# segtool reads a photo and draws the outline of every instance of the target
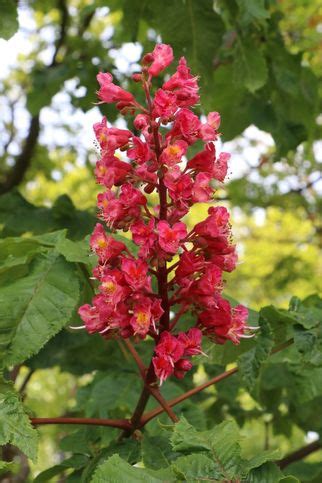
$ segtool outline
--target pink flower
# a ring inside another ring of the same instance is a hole
[[[204,330],[206,335],[215,339],[217,343],[222,344],[229,339],[236,345],[240,343],[240,338],[251,336],[245,334],[248,328],[246,322],[248,315],[248,311],[244,306],[239,305],[232,309],[229,302],[223,298],[218,298],[217,305],[210,310],[206,310],[200,314],[198,322]]]
[[[124,130],[116,128],[107,128],[107,121],[105,115],[100,123],[95,123],[93,127],[97,140],[101,146],[102,150],[111,152],[113,155],[115,150],[124,146],[128,144],[129,140],[132,136],[132,133],[128,130]]]
[[[184,332],[179,333],[178,338],[179,341],[183,344],[184,348],[184,356],[190,356],[197,355],[201,353],[201,347],[202,333],[200,329],[196,328],[191,328],[188,332],[184,333]]]
[[[169,360],[162,357],[157,356],[152,359],[154,370],[157,377],[160,381],[160,385],[162,385],[165,380],[171,375],[172,375],[174,371],[174,367],[173,366]]]
[[[211,188],[210,184],[211,180],[211,176],[208,174],[201,172],[197,174],[194,185],[193,186],[192,194],[193,196],[193,200],[199,202],[206,202],[210,200],[214,190]]]
[[[221,153],[220,153],[219,157],[214,164],[212,173],[214,178],[222,182],[223,182],[227,174],[228,166],[228,162],[230,158],[231,157],[229,153],[223,152]]]
[[[126,249],[126,247],[123,243],[116,240],[111,236],[106,235],[104,228],[101,224],[97,223],[92,234],[90,238],[90,245],[93,251],[98,255],[100,264],[106,262],[120,255],[120,253]]]
[[[167,221],[160,220],[157,227],[159,235],[159,243],[161,247],[165,252],[175,254],[178,249],[181,241],[187,236],[187,232],[185,224],[181,222],[175,223],[172,228]]]
[[[144,205],[148,202],[146,198],[139,189],[135,188],[129,183],[124,183],[121,189],[120,197],[119,198],[123,205],[128,208],[132,207],[136,207],[140,205]]]
[[[101,160],[96,163],[95,173],[96,179],[98,183],[110,188],[114,185],[117,186],[124,182],[127,177],[132,170],[132,168],[130,164],[120,160],[116,157],[110,154],[104,154]]]
[[[177,138],[182,139],[188,143],[189,145],[192,144],[200,138],[199,130],[201,125],[199,118],[189,110],[184,108],[177,113],[175,120],[172,130],[168,133],[167,137],[169,137],[172,139]]]
[[[124,90],[118,86],[112,83],[113,78],[110,73],[99,73],[97,76],[97,80],[100,84],[100,88],[98,92],[98,97],[104,102],[108,103],[121,102],[127,105],[133,104],[134,98],[132,94]]]
[[[158,356],[163,358],[169,360],[172,365],[176,362],[183,356],[184,352],[184,344],[169,332],[165,331],[162,333],[159,341],[155,348],[155,352]]]
[[[154,101],[154,105],[153,114],[156,118],[160,117],[162,120],[170,118],[174,115],[178,108],[176,101],[176,96],[172,92],[168,92],[162,89],[158,89],[155,95]]]
[[[148,297],[141,297],[135,303],[133,311],[133,316],[131,319],[130,323],[134,331],[134,334],[138,334],[140,337],[144,338],[147,334],[152,326],[155,331],[156,329],[156,322],[159,320],[163,313],[163,309],[161,307],[161,303],[159,299],[152,300]]]
[[[191,177],[187,174],[182,174],[180,168],[176,165],[170,170],[166,174],[164,178],[164,182],[168,189],[170,197],[175,201],[183,201],[191,199],[192,193],[193,183]]]
[[[194,170],[198,172],[205,172],[208,174],[212,175],[215,158],[216,155],[214,143],[207,143],[207,144],[204,150],[196,154],[193,158],[189,160],[187,164],[187,168]]]
[[[196,274],[205,268],[205,263],[204,256],[191,252],[185,251],[180,255],[179,264],[175,272],[176,278],[178,281],[183,278],[185,278],[193,274]]]
[[[99,311],[96,306],[90,306],[88,303],[79,307],[78,312],[79,315],[85,324],[86,329],[90,334],[94,333],[99,332],[105,328],[105,322],[100,317]]]
[[[174,369],[174,376],[179,379],[182,379],[188,371],[192,369],[192,364],[189,360],[185,359],[181,359],[175,364]]]
[[[175,165],[181,162],[182,158],[182,156],[186,154],[187,148],[188,147],[186,142],[181,140],[182,141],[179,140],[167,146],[163,151],[160,157],[160,161],[164,164],[170,167]]]
[[[199,89],[198,82],[198,77],[190,75],[190,70],[187,66],[186,59],[183,57],[181,57],[177,69],[176,73],[171,76],[169,80],[164,83],[162,89],[174,92],[176,96],[176,102],[179,107],[188,107],[194,105],[199,101],[199,97],[198,93]]]
[[[170,45],[164,44],[157,44],[154,49],[152,53],[150,54],[151,56],[152,63],[148,69],[149,74],[154,77],[158,75],[167,67],[168,67],[173,60],[173,51]]]
[[[120,301],[124,300],[127,295],[129,294],[129,290],[123,285],[121,285],[122,279],[122,274],[117,270],[111,270],[108,274],[102,277],[100,286],[99,287],[100,292],[103,296],[106,302],[114,306],[116,306]]]
[[[142,130],[148,127],[149,125],[149,117],[145,114],[138,114],[135,118],[133,122],[134,125],[136,129],[141,130]]]
[[[123,257],[121,259],[121,269],[127,283],[128,283],[132,290],[137,291],[144,289],[150,292],[151,288],[151,277],[147,277],[148,267],[147,263],[140,259],[135,260]]]
[[[147,143],[144,143],[141,139],[137,137],[133,137],[133,145],[129,150],[128,148],[127,154],[130,159],[135,160],[138,164],[142,164],[145,163],[151,159],[152,155],[152,154],[149,147]]]
[[[139,220],[132,224],[130,229],[131,229],[133,241],[138,245],[141,246],[139,254],[143,257],[147,257],[154,246],[157,240],[157,236],[154,230],[154,220],[155,219],[151,218],[146,226],[143,221]]]
[[[228,210],[224,207],[210,207],[208,210],[209,216],[203,221],[197,224],[194,229],[195,233],[202,236],[209,237],[228,236],[230,233],[229,224],[228,226],[229,219],[229,215]]]

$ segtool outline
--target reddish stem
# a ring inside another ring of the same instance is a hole
[[[89,418],[62,417],[57,417],[55,418],[31,418],[31,423],[36,426],[40,425],[49,424],[56,424],[91,425],[107,426],[126,430],[130,430],[132,426],[128,420],[124,419],[111,419]]]
[[[146,374],[146,368],[144,365],[142,360],[136,350],[132,344],[129,339],[124,339],[124,342],[134,359],[139,369],[141,377],[145,380]]]
[[[238,371],[238,368],[236,367],[217,376],[211,379],[205,383],[192,389],[177,397],[167,402],[170,407],[172,407],[190,397],[196,394],[206,388],[230,376]],[[141,427],[148,423],[152,419],[163,412],[165,411],[161,406],[150,411],[143,416],[140,423],[140,427]]]
[[[177,404],[198,393],[210,386],[238,372],[238,367],[236,367],[224,372],[202,384],[167,402],[170,407],[172,407]],[[147,413],[142,417],[141,422],[141,427],[143,426],[152,419],[163,412],[165,410],[161,407],[153,409]],[[294,342],[293,338],[287,341],[272,349],[271,354],[272,355],[290,346]]]

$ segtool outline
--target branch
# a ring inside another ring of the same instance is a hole
[[[170,407],[172,407],[178,404],[196,394],[202,391],[208,387],[221,381],[234,374],[238,372],[238,366],[224,372],[202,384],[198,386],[167,402]],[[162,407],[158,407],[148,412],[142,417],[140,426],[143,426],[152,419],[163,412],[165,411]],[[295,340],[291,339],[276,347],[271,351],[271,355],[272,355],[290,346]]]
[[[30,418],[31,422],[34,426],[49,424],[61,424],[84,425],[88,425],[105,426],[117,428],[125,430],[130,430],[132,427],[131,423],[125,419],[111,419],[89,418],[85,418],[63,417],[57,417],[55,418]]]
[[[144,365],[142,360],[136,350],[132,344],[129,339],[124,339],[124,343],[127,347],[136,363],[139,369],[142,379],[145,379],[146,372],[146,368]]]
[[[282,469],[283,469],[290,464],[304,458],[312,453],[321,449],[321,444],[320,440],[317,440],[291,453],[282,459],[278,461],[276,461],[276,464]]]
[[[55,43],[55,49],[51,63],[48,67],[54,67],[57,63],[57,56],[61,47],[62,47],[65,41],[67,33],[67,28],[69,19],[68,10],[66,2],[66,0],[58,0],[57,5],[57,6],[60,11],[61,15],[60,30],[59,35]]]
[[[170,419],[174,422],[178,422],[180,420],[172,410],[170,405],[169,404],[163,397],[160,392],[158,388],[150,386],[149,385],[149,390],[153,397],[159,402],[163,409],[168,415]]]
[[[31,163],[32,158],[37,142],[39,134],[40,128],[39,117],[39,113],[31,118],[31,120],[27,137],[26,137],[22,151],[16,158],[14,167],[10,170],[4,182],[0,184],[0,195],[6,193],[16,186],[20,184],[24,177],[26,172],[29,167]]]
[[[209,380],[205,383],[196,387],[173,399],[167,402],[169,407],[172,407],[187,399],[203,390],[208,387],[232,375],[238,371],[237,367],[234,368],[219,375]],[[143,426],[152,419],[163,412],[165,411],[161,406],[152,410],[147,413],[142,417],[140,426]]]

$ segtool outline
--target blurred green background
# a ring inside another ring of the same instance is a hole
[[[96,74],[100,71],[111,71],[119,83],[135,91],[136,85],[128,84],[127,77],[138,69],[138,60],[143,52],[151,51],[157,40],[172,44],[176,56],[185,55],[193,73],[200,75],[201,91],[200,113],[216,110],[222,115],[222,138],[217,148],[231,152],[230,173],[226,184],[217,191],[216,198],[231,209],[234,235],[239,248],[240,262],[236,271],[227,277],[227,294],[255,309],[273,303],[285,308],[292,294],[302,298],[312,293],[322,293],[322,263],[321,256],[322,234],[322,140],[321,87],[322,65],[322,3],[318,0],[232,0],[228,1],[190,0],[24,0],[18,2],[1,0],[0,55],[1,60],[0,81],[0,216],[6,217],[6,233],[22,233],[23,219],[15,216],[24,203],[21,196],[34,206],[34,222],[45,223],[53,206],[53,219],[72,211],[71,201],[76,208],[94,214],[97,190],[92,173],[97,155],[91,126],[105,114],[110,122],[118,126],[124,126],[113,106],[96,106]],[[53,368],[34,371],[28,385],[27,404],[39,416],[60,415],[73,407],[76,389],[87,382],[86,375],[80,377]],[[39,471],[61,460],[56,441],[65,433],[61,427],[41,428],[42,439],[39,462],[32,470]],[[194,223],[203,217],[207,207],[199,204],[193,211],[188,222]],[[278,443],[287,450],[290,444],[303,439],[296,430],[291,437]],[[82,217],[70,221],[70,229],[77,239],[77,231]],[[89,234],[92,221],[87,221],[80,232]],[[257,434],[256,423],[247,432]],[[17,383],[23,379],[23,370]]]

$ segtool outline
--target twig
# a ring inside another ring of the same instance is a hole
[[[130,430],[132,426],[128,420],[124,419],[111,419],[89,418],[63,417],[57,417],[55,418],[30,418],[32,424],[36,426],[40,425],[51,424],[63,424],[82,425],[86,425],[107,426],[121,429],[126,430]]]
[[[321,444],[320,440],[317,440],[291,453],[282,459],[278,461],[276,461],[276,464],[282,469],[292,463],[302,459],[314,452],[320,450],[321,448]]]
[[[142,360],[134,347],[129,339],[124,339],[124,343],[127,347],[136,363],[139,369],[141,377],[144,379],[145,379],[146,373],[146,368],[144,365]]]
[[[180,403],[210,386],[217,383],[238,372],[238,366],[222,373],[217,376],[198,386],[167,402],[170,407],[172,407]],[[152,419],[163,412],[165,411],[162,407],[158,407],[148,412],[142,417],[140,426],[143,426]],[[294,341],[291,339],[276,347],[271,351],[271,355],[272,355],[290,346]]]

